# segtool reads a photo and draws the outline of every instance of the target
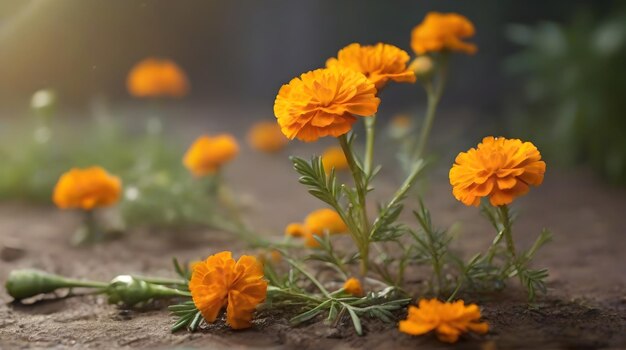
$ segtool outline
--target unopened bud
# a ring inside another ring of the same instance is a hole
[[[419,56],[414,59],[410,64],[408,68],[413,71],[418,79],[424,79],[430,77],[433,71],[434,65],[433,60],[428,56],[422,55],[424,56]]]

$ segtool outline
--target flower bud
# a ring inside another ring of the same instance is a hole
[[[431,76],[434,66],[433,60],[428,56],[422,55],[424,56],[419,56],[414,59],[410,64],[408,68],[413,71],[418,79],[425,79]]]
[[[15,300],[20,300],[36,296],[37,295],[52,292],[58,289],[63,288],[72,287],[71,283],[62,276],[47,273],[42,271],[31,269],[24,269],[11,271],[5,285],[7,291]]]
[[[185,296],[185,293],[175,289],[170,288],[160,285],[147,282],[129,275],[121,275],[114,278],[107,289],[107,293],[109,297],[109,303],[114,304],[122,304],[128,306],[133,306],[139,303],[148,301],[155,298],[164,297]]]

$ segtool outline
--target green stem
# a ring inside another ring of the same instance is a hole
[[[369,267],[369,221],[367,213],[366,195],[367,191],[363,177],[363,173],[357,164],[350,146],[347,139],[346,135],[340,135],[339,141],[354,179],[357,194],[361,213],[361,223],[360,232],[357,232],[355,236],[359,238],[357,242],[359,249],[361,261],[360,262],[362,276],[365,277]]]
[[[374,145],[375,137],[375,133],[376,115],[372,115],[372,116],[365,118],[366,139],[366,143],[364,163],[364,172],[369,180],[371,176],[373,160]]]
[[[425,84],[425,88],[427,93],[427,106],[426,115],[421,129],[419,142],[414,155],[414,159],[419,159],[423,156],[432,127],[438,105],[447,81],[447,66],[448,56],[444,52],[439,63],[439,79],[436,87],[434,87],[432,81]]]
[[[507,205],[503,205],[498,207],[500,214],[501,221],[503,226],[503,234],[505,238],[506,242],[507,249],[513,261],[513,265],[517,265],[517,256],[513,238],[512,235],[512,227],[510,219],[509,209]]]
[[[183,280],[166,278],[150,277],[141,276],[133,275],[134,278],[144,281],[148,283],[162,285],[188,285],[188,281]]]
[[[331,295],[325,287],[314,277],[309,273],[302,267],[292,259],[286,258],[286,260],[288,263],[299,271],[313,283],[322,293],[325,297],[332,299]]]

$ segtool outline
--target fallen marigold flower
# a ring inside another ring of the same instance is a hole
[[[473,36],[475,32],[472,22],[462,15],[454,13],[447,13],[429,12],[421,24],[417,25],[412,32],[411,45],[416,54],[421,55],[429,52],[450,51],[455,51],[470,54],[474,54],[477,50],[476,45],[469,43],[463,42],[462,39]]]
[[[208,136],[201,136],[191,145],[184,156],[183,163],[188,170],[195,176],[199,177],[215,173],[225,164],[237,156],[239,149],[238,143],[234,137],[228,134],[223,134],[212,137]]]
[[[127,87],[130,94],[136,97],[181,97],[187,94],[189,87],[188,80],[183,70],[174,62],[168,59],[148,58],[141,61],[134,66],[129,73],[127,79]]]
[[[465,306],[464,301],[460,300],[453,302],[442,302],[436,299],[423,299],[419,301],[419,307],[409,306],[408,311],[407,319],[399,322],[399,331],[412,335],[422,335],[434,330],[439,340],[444,342],[451,343],[456,342],[461,334],[470,331],[481,334],[487,333],[489,328],[487,322],[480,322],[481,315],[480,310],[477,305],[473,304]]]
[[[56,206],[62,209],[69,209],[76,208],[86,210],[91,210],[97,207],[103,207],[113,205],[119,201],[121,190],[121,179],[108,173],[101,167],[95,166],[84,169],[74,168],[67,172],[60,177],[54,189],[53,200]]]
[[[208,257],[204,262],[194,265],[189,287],[194,304],[201,313],[206,322],[213,323],[222,309],[226,306],[226,316],[228,325],[234,329],[241,329],[250,327],[253,314],[257,306],[265,301],[268,283],[264,280],[262,265],[252,256],[242,255],[236,263],[231,252],[226,251]]]
[[[509,204],[517,197],[526,194],[531,186],[539,186],[543,181],[546,165],[541,159],[541,155],[536,147],[531,142],[523,142],[518,139],[513,139],[485,137],[476,149],[472,148],[467,152],[461,152],[456,158],[455,163],[449,172],[449,176],[455,198],[466,205],[478,206],[482,197],[489,197],[490,203],[494,206]]]
[[[291,139],[297,138],[306,142],[315,141],[321,137],[328,136],[338,137],[350,131],[356,119],[355,115],[362,116],[373,116],[377,111],[380,99],[376,97],[377,90],[374,85],[361,73],[348,69],[336,67],[334,68],[319,69],[305,73],[282,86],[276,98],[274,106],[274,113],[284,135]]]
[[[407,68],[407,63],[411,57],[403,50],[392,45],[381,43],[374,45],[362,46],[356,42],[345,47],[338,52],[337,58],[331,58],[327,60],[326,67],[336,67],[338,66],[354,70],[364,74],[375,85],[378,90],[382,89],[389,81],[415,83],[416,77],[412,70]]]
[[[364,295],[364,293],[361,284],[359,280],[355,278],[350,278],[344,283],[343,287],[344,291],[356,297],[360,297]]]
[[[256,150],[268,153],[274,153],[283,149],[288,142],[288,140],[281,131],[280,126],[273,122],[262,121],[264,122],[259,122],[253,125],[249,131],[247,137],[247,141],[252,148]]]
[[[312,248],[316,248],[320,246],[314,236],[321,236],[325,234],[336,234],[348,232],[348,228],[337,212],[331,209],[323,208],[314,211],[307,215],[303,223],[292,223],[287,226],[285,230],[286,235],[294,237],[301,237],[305,239],[304,242],[305,246]]]
[[[337,171],[345,170],[348,169],[348,163],[345,155],[341,147],[334,146],[326,149],[323,153],[321,157],[323,166],[326,173],[330,173],[333,168]]]

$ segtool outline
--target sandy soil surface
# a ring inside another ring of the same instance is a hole
[[[534,264],[550,268],[549,291],[531,309],[515,282],[503,293],[473,297],[471,301],[480,303],[485,318],[491,325],[491,332],[483,337],[468,337],[457,344],[461,348],[471,349],[548,348],[626,348],[626,247],[624,217],[626,210],[626,191],[601,185],[590,173],[549,169],[544,185],[516,203],[520,216],[514,233],[521,247],[528,247],[544,225],[553,230],[555,239],[539,253]],[[395,326],[372,321],[365,321],[366,336],[355,336],[347,320],[333,330],[319,321],[295,328],[288,325],[288,315],[260,314],[253,329],[232,332],[220,322],[192,334],[181,332],[172,335],[169,330],[172,321],[163,305],[143,310],[123,310],[107,304],[103,297],[85,296],[45,300],[28,306],[13,303],[5,291],[0,290],[0,348],[69,348],[92,349],[133,348],[258,348],[341,349],[364,348],[375,349],[446,348],[430,336],[416,338],[399,333]],[[48,207],[34,207],[17,203],[0,204],[0,245],[15,245],[25,250],[23,255],[0,261],[0,282],[4,282],[11,269],[30,267],[74,277],[107,280],[119,274],[133,273],[157,276],[173,276],[169,257],[191,260],[225,249],[243,252],[243,246],[232,242],[227,234],[201,230],[190,232],[155,232],[144,230],[130,232],[124,239],[82,249],[70,247],[67,242],[78,222],[77,216]],[[263,231],[272,232],[278,237],[286,223],[301,219],[306,212],[320,206],[298,183],[285,154],[275,157],[246,153],[229,168],[231,182],[247,203],[250,222]],[[443,226],[459,223],[459,235],[454,247],[470,255],[487,246],[494,234],[477,209],[464,207],[451,197],[445,166],[430,173],[425,199],[437,224]],[[382,174],[377,193],[390,193],[395,183],[391,174]],[[296,145],[295,153],[308,154],[310,149]]]

